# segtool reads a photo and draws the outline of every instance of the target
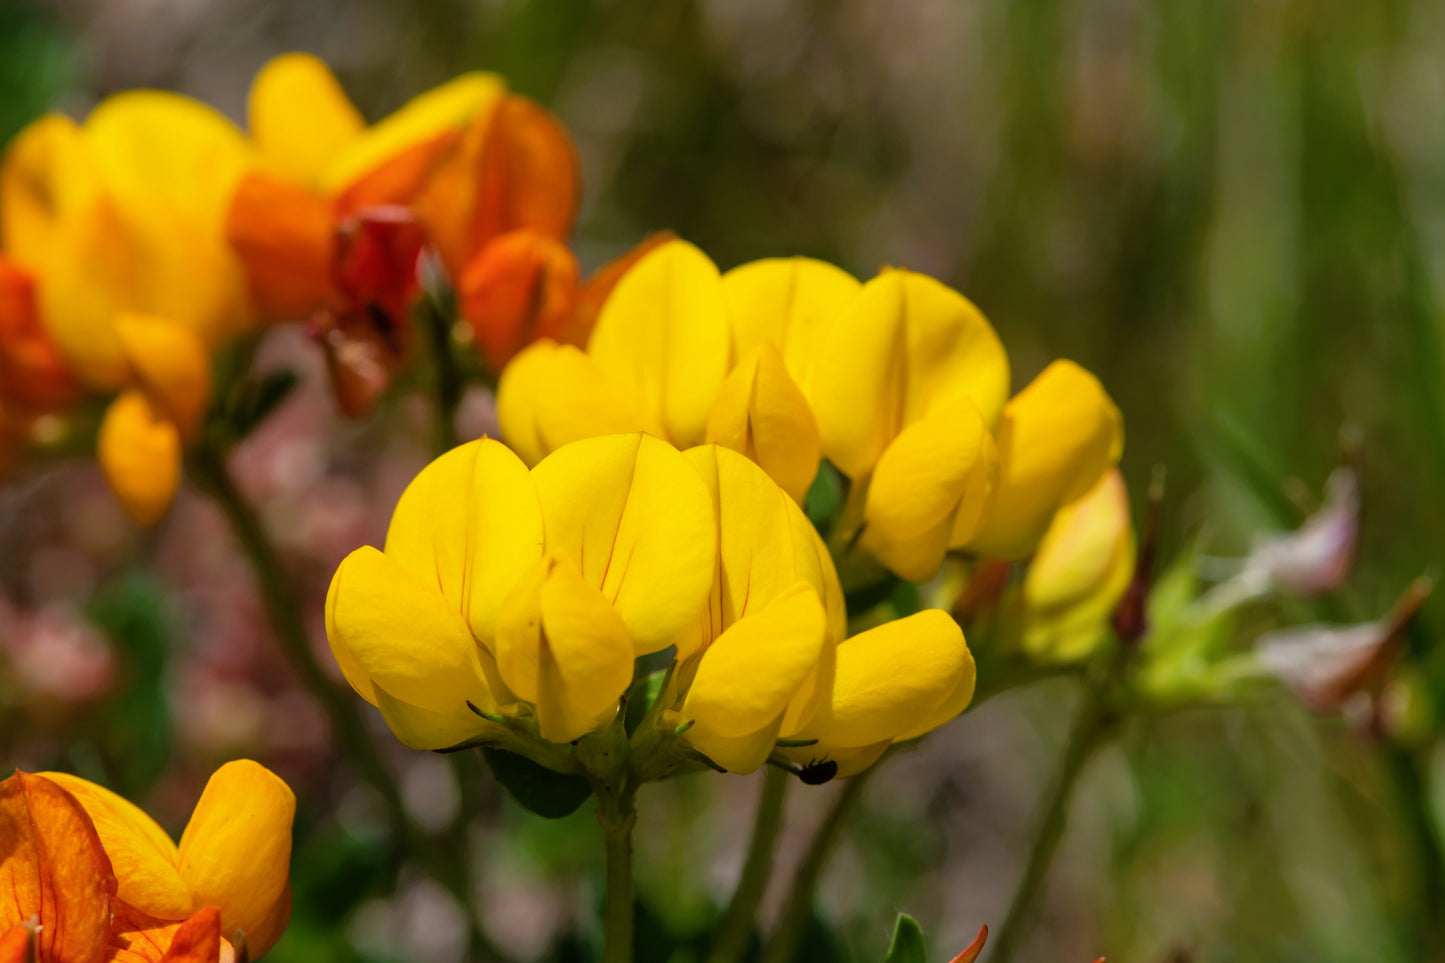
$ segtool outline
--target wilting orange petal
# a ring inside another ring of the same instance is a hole
[[[456,147],[441,158],[416,205],[452,277],[459,277],[468,262],[495,237],[514,230],[528,229],[563,242],[570,234],[580,201],[580,173],[575,148],[566,130],[550,112],[526,98],[508,94],[490,111],[478,114]]]
[[[106,963],[219,963],[222,952],[221,918],[219,910],[213,906],[205,906],[183,921],[170,921],[151,916],[126,903],[117,901],[109,950],[105,958]]]
[[[596,270],[582,286],[568,331],[564,332],[565,337],[556,338],[562,342],[584,347],[604,303],[613,289],[631,267],[654,249],[677,238],[676,232],[665,230],[651,234],[627,252]]]
[[[0,931],[11,941],[10,931],[19,923],[39,919],[38,958],[46,963],[99,963],[105,953],[117,883],[93,824],[79,803],[55,782],[19,771],[0,784],[0,910]]]
[[[35,278],[28,271],[0,255],[0,395],[28,408],[47,409],[60,406],[73,398],[77,389],[63,358],[41,324],[35,294]]]
[[[241,181],[232,199],[225,226],[227,239],[243,262],[258,310],[267,320],[295,320],[304,318],[336,299],[330,276],[334,253],[333,220],[330,203],[295,184],[264,172],[251,172]]]
[[[487,367],[497,373],[522,348],[543,336],[558,340],[558,335],[567,325],[577,293],[579,274],[575,258],[562,243],[529,229],[507,233],[486,244],[463,273],[459,287],[462,314],[470,324]]]
[[[372,207],[342,223],[337,232],[337,256],[333,268],[333,280],[348,307],[364,310],[393,327],[399,352],[401,333],[407,326],[410,302],[419,289],[417,274],[418,261],[426,241],[425,233],[409,209],[397,206]]]
[[[983,925],[974,941],[955,958],[951,963],[974,963],[982,952],[988,936],[988,925]]]

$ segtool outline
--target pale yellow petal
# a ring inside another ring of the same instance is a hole
[[[185,919],[193,910],[191,890],[178,871],[179,851],[173,840],[140,808],[112,791],[74,775],[56,772],[45,772],[37,774],[58,784],[72,794],[89,815],[115,872],[118,898],[148,914],[166,920]]]
[[[735,356],[741,358],[763,341],[772,342],[780,351],[790,375],[805,395],[810,391],[814,362],[835,320],[849,310],[863,286],[849,274],[825,262],[803,257],[761,259],[732,269],[721,276],[730,311]]]
[[[222,933],[264,934],[279,900],[287,899],[295,799],[289,787],[271,771],[248,759],[223,764],[211,777],[184,832],[179,849],[179,873],[191,888],[196,906],[214,905],[221,911]],[[257,957],[271,948],[266,945],[250,945],[250,952]]]
[[[576,347],[543,340],[520,352],[504,370],[499,383],[497,399],[498,420],[504,438],[528,465],[534,465],[555,450],[570,442],[603,435],[644,431],[662,438],[665,434],[659,420],[645,408],[641,394],[629,387],[619,384],[599,368],[595,362]]]
[[[606,436],[568,444],[543,460],[532,472],[545,519],[547,551],[572,558],[586,577],[618,611],[631,634],[639,655],[664,649],[697,625],[715,572],[717,537],[708,489],[686,458],[665,442],[644,434]]]
[[[182,465],[181,437],[178,427],[142,393],[132,390],[124,393],[114,400],[105,413],[97,436],[97,458],[108,483],[127,513],[140,525],[149,526],[158,522],[170,506],[180,486]]]
[[[724,381],[712,406],[707,427],[707,440],[743,454],[761,466],[795,501],[802,503],[817,472],[821,457],[817,425],[805,396],[792,379],[776,346],[769,340],[757,344]]]
[[[313,188],[319,187],[322,174],[365,130],[365,121],[346,95],[329,67],[317,57],[304,53],[286,53],[272,59],[263,66],[252,83],[248,104],[248,123],[251,137],[265,158],[279,173]]]
[[[907,271],[888,269],[866,284],[850,310],[839,317],[826,338],[816,366],[812,397],[825,455],[845,473],[856,479],[870,473],[885,449],[902,429],[962,396],[971,400],[987,426],[995,422],[1009,390],[1008,359],[991,325],[970,301],[936,280]]]
[[[705,254],[689,243],[674,239],[652,250],[624,275],[604,305],[586,351],[604,373],[621,387],[636,390],[645,408],[664,428],[667,440],[682,448],[702,442],[714,397],[730,369],[730,335],[725,299],[718,270]]]
[[[1071,361],[1055,361],[1008,404],[997,436],[1000,464],[997,492],[980,529],[967,546],[980,555],[1014,560],[1030,553],[1043,535],[1057,509],[1088,491],[1118,458],[1122,448],[1123,428],[1121,414],[1095,377]]]
[[[505,92],[505,82],[495,74],[475,72],[465,74],[420,95],[352,141],[328,166],[321,178],[321,187],[327,193],[336,193],[384,163],[409,149],[425,143],[439,136],[459,132],[478,113],[491,107]]]

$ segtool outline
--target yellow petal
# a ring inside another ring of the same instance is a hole
[[[487,691],[475,641],[457,609],[435,588],[401,567],[390,557],[369,546],[356,550],[344,560],[334,576],[327,600],[328,634],[332,650],[345,675],[359,693],[375,703],[374,686],[407,703],[458,719],[467,719],[467,702],[485,703]]]
[[[543,460],[532,472],[545,519],[548,552],[565,554],[616,609],[632,635],[639,656],[674,644],[687,630],[695,628],[713,579],[717,545],[714,518],[707,488],[688,460],[665,442],[644,434],[597,437],[565,446]]]
[[[142,392],[131,390],[119,395],[106,411],[97,437],[97,456],[108,483],[129,515],[141,526],[153,525],[165,514],[179,489],[182,463],[180,431]]]
[[[388,531],[385,553],[401,567],[441,593],[466,620],[472,631],[484,644],[492,636],[501,603],[515,582],[542,555],[543,519],[533,480],[520,460],[501,443],[485,438],[460,446],[432,462],[413,480],[399,500]],[[407,700],[405,693],[392,689],[392,694]]]
[[[712,402],[730,368],[730,331],[718,269],[706,255],[689,243],[675,239],[650,252],[625,274],[604,305],[586,350],[602,371],[618,384],[637,391],[645,408],[663,426],[667,440],[683,448],[703,441]]]
[[[844,778],[855,775],[873,765],[892,744],[892,740],[884,740],[869,746],[854,748],[846,748],[821,744],[781,750],[782,754],[801,766],[806,766],[830,762],[838,766],[833,778]]]
[[[1135,553],[1127,490],[1117,469],[1107,472],[1094,487],[1080,499],[1064,507],[1055,516],[1029,564],[1022,586],[1026,622],[1023,639],[1024,649],[1036,657],[1070,660],[1085,655],[1102,635],[1111,614],[1129,584],[1134,569]]]
[[[89,115],[82,128],[85,144],[108,192],[143,198],[146,204],[163,201],[174,210],[184,212],[201,225],[208,240],[219,242],[232,193],[252,161],[251,150],[243,135],[223,114],[198,101],[170,92],[139,90],[109,96]]]
[[[571,442],[604,435],[644,431],[660,437],[665,436],[660,421],[645,408],[640,394],[608,377],[593,360],[575,347],[544,340],[527,347],[506,366],[499,382],[497,402],[499,424],[504,438],[527,464],[534,465],[555,450]]]
[[[307,53],[286,53],[269,60],[258,73],[251,86],[248,105],[248,123],[251,137],[267,161],[281,174],[315,189],[328,166],[365,131],[365,121],[346,95],[326,63]]]
[[[505,91],[504,82],[494,74],[475,72],[465,74],[420,95],[364,133],[336,157],[321,177],[321,187],[325,193],[336,193],[392,158],[440,135],[458,132],[479,112],[491,106]]]
[[[149,396],[186,435],[195,430],[210,400],[212,384],[211,364],[205,345],[191,328],[166,318],[127,311],[116,319],[115,328],[123,350],[141,387]]]
[[[193,909],[191,891],[177,870],[179,851],[172,839],[139,807],[107,789],[74,775],[55,772],[39,773],[69,791],[89,815],[112,866],[118,883],[117,898],[148,914],[164,920],[180,920],[190,915]]]
[[[831,642],[840,641],[846,629],[843,596],[831,559],[802,510],[754,463],[730,449],[708,444],[684,453],[710,493],[716,521],[717,567],[700,633],[678,641],[680,658],[706,647],[739,619],[766,606],[801,581],[809,584],[823,601]]]
[[[1018,559],[1033,551],[1057,509],[1086,493],[1118,458],[1122,449],[1123,428],[1120,413],[1095,377],[1071,361],[1055,361],[1007,405],[997,436],[1000,460],[999,478],[995,498],[978,533],[967,545],[981,556]]]
[[[788,371],[805,395],[810,391],[814,362],[836,318],[848,311],[863,285],[844,271],[825,262],[803,257],[763,259],[736,267],[723,275],[722,282],[730,310],[735,357],[742,357],[764,340],[773,343],[780,351]]]
[[[803,731],[803,737],[817,737],[822,745],[856,749],[900,737],[934,720],[964,679],[973,673],[973,661],[957,622],[944,611],[931,609],[883,625],[847,639],[837,647],[836,674],[829,706]]]
[[[517,696],[535,705],[541,737],[552,742],[569,742],[610,722],[633,676],[634,648],[628,629],[616,611],[570,559],[554,553],[536,565],[516,586],[503,608],[497,634],[497,666],[502,679]]]
[[[898,432],[961,396],[969,398],[987,425],[993,424],[1008,394],[1009,372],[1005,351],[987,320],[969,300],[929,276],[889,268],[865,285],[850,310],[839,317],[823,344],[815,373],[812,397],[825,455],[853,479],[867,475]]]
[[[33,272],[48,264],[51,238],[59,221],[94,201],[100,186],[78,126],[64,115],[52,114],[30,123],[10,143],[0,167],[0,246],[11,259]]]
[[[399,700],[378,686],[375,690],[376,705],[388,727],[400,742],[410,748],[423,751],[434,751],[447,749],[460,745],[477,736],[487,727],[483,719],[468,708],[446,712],[436,711]],[[480,694],[471,701],[480,711],[495,712],[497,707],[495,699],[481,698]]]
[[[183,834],[180,845],[179,872],[191,887],[196,906],[214,905],[221,911],[222,933],[263,934],[279,900],[287,898],[295,797],[285,782],[264,767],[247,759],[224,764],[212,775]],[[271,946],[250,943],[250,953],[256,957],[263,955]]]
[[[764,606],[739,620],[714,640],[702,657],[681,709],[683,720],[695,723],[687,735],[690,742],[728,771],[749,772],[761,765],[770,753],[787,706],[817,662],[828,639],[827,615],[816,590],[806,582],[799,582]]]
[[[997,474],[997,459],[994,442],[972,402],[962,397],[905,428],[883,452],[868,484],[865,506],[863,544],[896,573],[912,581],[927,581],[937,572],[955,532],[973,534],[991,495]]]
[[[795,501],[802,503],[816,474],[821,457],[817,424],[805,397],[789,375],[777,347],[770,341],[762,341],[748,354],[723,383],[712,406],[707,427],[707,440],[741,453],[759,464]]]

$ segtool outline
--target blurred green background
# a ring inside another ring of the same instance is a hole
[[[1320,604],[1298,603],[1297,620],[1378,618],[1412,577],[1433,569],[1445,544],[1445,314],[1445,6],[1429,0],[1007,0],[891,2],[804,0],[534,1],[8,0],[0,9],[0,141],[49,107],[81,115],[105,93],[138,85],[177,89],[210,101],[242,122],[249,77],[273,53],[303,48],[326,58],[370,118],[464,69],[489,68],[558,112],[579,143],[587,197],[576,242],[585,265],[596,265],[661,227],[699,243],[724,267],[770,254],[811,253],[866,277],[886,263],[927,271],[967,293],[1000,330],[1021,387],[1052,357],[1069,356],[1099,374],[1126,415],[1124,469],[1138,505],[1154,465],[1169,469],[1160,540],[1167,559],[1198,535],[1211,555],[1242,555],[1256,531],[1294,527],[1310,509],[1348,434],[1360,444],[1365,501],[1362,547],[1348,587]],[[1314,720],[1286,699],[1178,714],[1133,729],[1087,774],[1026,960],[1416,960],[1445,911],[1445,894],[1420,852],[1445,819],[1445,751],[1437,750],[1433,704],[1445,705],[1445,667],[1433,634],[1445,614],[1435,600],[1409,641],[1419,696],[1403,746],[1385,751],[1335,720]],[[880,959],[895,909],[910,909],[950,955],[1004,911],[1040,788],[1061,741],[1071,692],[1062,682],[1008,696],[946,728],[874,786],[825,883],[822,908],[856,959]],[[295,928],[273,959],[460,959],[453,905],[418,881],[386,875],[354,798],[337,818],[317,803],[302,815]],[[576,958],[566,933],[591,904],[596,838],[588,809],[557,825],[496,804],[497,789],[474,771],[461,794],[490,813],[475,835],[483,871],[482,914],[518,954]],[[643,793],[641,885],[649,906],[680,939],[700,927],[736,871],[755,782],[694,778]],[[185,612],[160,616],[144,577],[110,585],[100,616],[130,666],[186,644]],[[105,711],[135,729],[123,750],[145,760],[129,787],[146,799],[169,759],[156,700],[129,684]],[[831,788],[794,793],[786,835],[800,846]]]

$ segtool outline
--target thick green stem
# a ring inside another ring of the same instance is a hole
[[[635,787],[625,786],[615,793],[599,788],[598,818],[605,836],[606,884],[604,919],[604,963],[632,963],[635,909],[632,858],[632,836],[636,820]]]
[[[1080,777],[1095,753],[1105,744],[1114,727],[1114,719],[1097,688],[1090,686],[1083,695],[1072,724],[1059,766],[1049,785],[1024,869],[1003,922],[990,940],[990,963],[1008,963],[1019,947],[1039,894],[1066,828],[1068,811]]]
[[[846,780],[840,793],[816,831],[796,872],[780,918],[762,958],[763,963],[789,963],[796,958],[812,912],[814,895],[819,879],[839,835],[840,829],[871,775],[881,766],[881,761],[868,769]]]
[[[749,847],[737,887],[717,929],[708,963],[732,963],[742,957],[752,934],[755,917],[771,875],[776,844],[783,819],[783,805],[791,774],[780,768],[768,766],[766,772]]]

